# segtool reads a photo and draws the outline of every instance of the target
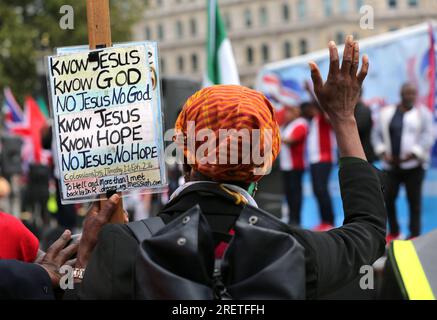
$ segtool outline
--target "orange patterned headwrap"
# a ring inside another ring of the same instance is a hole
[[[217,85],[200,90],[188,99],[176,122],[176,129],[178,145],[183,148],[185,158],[192,167],[199,172],[217,182],[255,182],[261,179],[263,175],[269,173],[273,162],[277,158],[280,147],[280,139],[279,128],[275,118],[274,109],[266,97],[259,92],[245,87],[234,85]],[[229,131],[233,129],[240,134],[223,135],[223,129]]]

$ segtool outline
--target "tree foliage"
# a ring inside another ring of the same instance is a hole
[[[24,95],[40,90],[44,86],[40,86],[44,55],[52,54],[54,48],[64,46],[88,44],[86,9],[86,0],[9,0],[0,2],[0,90],[5,86],[10,86],[17,97],[22,101]],[[146,1],[142,0],[110,0],[112,42],[122,42],[130,40],[132,27],[141,17]],[[62,15],[59,9],[64,5],[71,5],[74,11],[74,30],[62,30],[59,24]]]

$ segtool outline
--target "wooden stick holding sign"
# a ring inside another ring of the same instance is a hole
[[[110,19],[109,0],[87,0],[87,17],[88,27],[89,45],[90,49],[96,49],[101,48],[113,46],[112,45],[110,23]]]
[[[88,25],[89,47],[91,50],[95,49],[111,47],[112,45],[110,23],[110,17],[109,0],[87,0],[87,21]],[[121,224],[125,223],[125,216],[122,199],[120,199],[117,209],[111,220],[111,223],[117,223]],[[107,192],[106,196],[102,197],[108,198],[116,192]],[[107,200],[101,200],[100,204],[101,208]],[[121,198],[121,193],[119,193],[119,194]]]

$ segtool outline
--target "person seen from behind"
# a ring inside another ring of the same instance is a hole
[[[245,154],[239,151],[239,163],[209,163],[192,155],[201,146],[196,144],[194,150],[189,150],[187,139],[182,139],[181,146],[187,159],[195,159],[192,163],[184,165],[185,184],[176,190],[168,203],[158,214],[164,225],[154,236],[139,243],[129,225],[109,225],[110,215],[97,213],[86,218],[75,267],[83,271],[83,277],[76,277],[74,290],[69,290],[69,299],[195,299],[201,297],[211,299],[225,296],[237,299],[317,299],[353,281],[363,265],[372,265],[385,251],[386,215],[381,185],[376,171],[367,161],[360,141],[354,113],[360,90],[369,68],[368,58],[364,56],[362,68],[359,72],[359,45],[350,35],[346,41],[344,56],[341,67],[336,43],[330,42],[330,69],[328,78],[325,83],[316,64],[310,63],[315,92],[324,111],[328,114],[337,138],[341,160],[339,177],[345,215],[344,226],[327,232],[314,232],[287,225],[258,207],[253,197],[257,183],[262,177],[255,170],[266,165],[270,167],[280,150],[280,136],[272,104],[259,92],[239,86],[219,85],[201,90],[188,99],[176,123],[177,130],[186,138],[190,121],[195,122],[195,133],[206,128],[215,132],[221,128],[253,131],[257,129],[272,131],[267,148],[261,148],[266,160],[262,165],[254,162],[242,163]],[[196,226],[196,232],[188,233],[182,238],[178,235]],[[292,250],[276,256],[284,247]],[[222,268],[213,268],[217,261],[222,262]],[[217,285],[217,271],[222,281]],[[205,236],[196,242],[201,235]]]

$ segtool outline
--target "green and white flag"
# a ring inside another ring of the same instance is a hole
[[[205,87],[218,84],[240,84],[236,63],[233,54],[231,44],[226,32],[225,26],[221,17],[220,14],[217,0],[208,0],[208,21],[207,56],[207,68],[203,85]]]

